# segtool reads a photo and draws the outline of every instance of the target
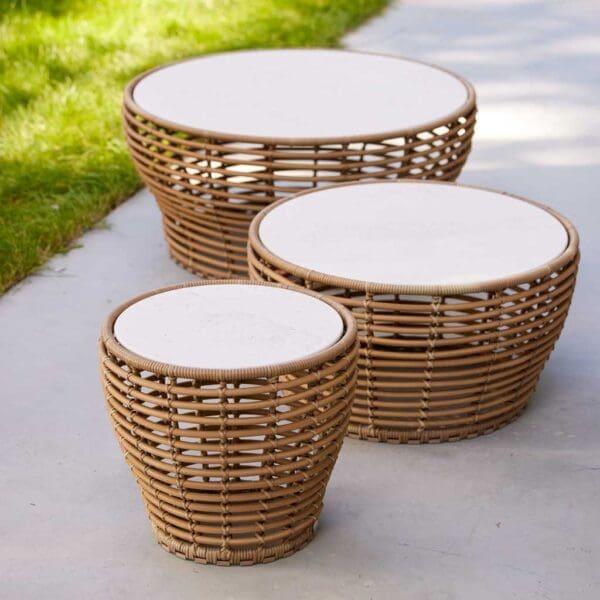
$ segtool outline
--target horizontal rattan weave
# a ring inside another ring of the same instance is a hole
[[[323,138],[305,139],[234,136],[208,130],[188,129],[146,113],[133,100],[133,89],[146,73],[133,80],[126,89],[123,109],[126,140],[133,160],[140,175],[155,197],[162,212],[164,229],[171,256],[186,269],[208,278],[226,278],[247,276],[246,248],[248,227],[253,217],[263,208],[281,197],[323,184],[349,182],[373,178],[409,178],[439,180],[453,180],[457,178],[469,154],[474,130],[476,107],[474,90],[469,83],[461,79],[467,89],[467,101],[459,110],[426,124],[415,124],[415,128],[352,138]],[[399,83],[399,93],[411,93]],[[273,82],[273,93],[277,94],[277,82]],[[207,91],[214,82],[207,82]]]
[[[523,411],[534,391],[544,365],[560,335],[573,294],[579,257],[577,231],[564,217],[547,208],[565,227],[570,242],[559,258],[515,278],[464,285],[417,287],[375,284],[364,281],[349,280],[298,267],[271,253],[259,239],[259,226],[266,214],[288,199],[283,199],[262,212],[251,225],[248,254],[252,279],[297,285],[331,296],[352,311],[358,322],[360,343],[359,377],[348,433],[361,439],[391,442],[432,442],[451,441],[491,432],[513,420]]]
[[[260,369],[204,370],[149,361],[123,348],[113,336],[114,321],[128,306],[150,295],[183,286],[174,286],[138,297],[116,309],[103,325],[100,343],[101,376],[110,417],[120,445],[142,493],[143,501],[159,543],[172,554],[201,563],[232,565],[268,562],[294,553],[312,538],[314,526],[319,516],[326,486],[346,431],[355,382],[358,347],[355,322],[347,310],[327,299],[342,317],[345,327],[343,337],[328,349],[302,360]],[[186,285],[240,284],[255,285],[249,282],[230,280]]]

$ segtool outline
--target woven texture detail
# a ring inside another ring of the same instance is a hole
[[[218,373],[213,370],[188,372],[178,367],[148,362],[122,348],[112,334],[113,323],[125,306],[112,313],[104,327],[100,342],[101,376],[108,410],[117,439],[141,491],[146,509],[159,543],[172,554],[198,562],[222,565],[242,565],[267,562],[290,555],[310,541],[321,510],[326,486],[347,429],[352,397],[356,382],[358,350],[355,325],[348,311],[337,307],[346,324],[344,337],[328,350],[296,363],[289,369],[255,369]]]
[[[460,116],[427,125],[426,129],[394,132],[384,138],[353,139],[329,141],[321,140],[314,144],[273,141],[234,140],[227,136],[209,136],[174,126],[143,114],[131,98],[136,79],[126,89],[123,114],[127,145],[138,172],[155,197],[162,212],[164,231],[171,256],[186,269],[207,278],[247,277],[246,248],[248,227],[254,216],[263,208],[281,197],[320,185],[371,179],[394,179],[405,178],[453,181],[458,177],[470,151],[476,112],[474,95]]]
[[[361,346],[358,383],[348,433],[360,439],[400,443],[418,443],[452,441],[492,432],[516,418],[524,409],[533,394],[544,365],[560,335],[573,295],[579,258],[577,232],[567,220],[550,210],[563,224],[569,233],[569,245],[563,254],[553,262],[512,281],[486,282],[484,288],[475,284],[461,290],[459,285],[446,289],[440,286],[433,290],[381,285],[339,279],[292,265],[270,253],[259,240],[258,229],[265,210],[254,222],[250,231],[249,260],[251,279],[290,284],[310,289],[332,297],[351,310],[357,321]]]

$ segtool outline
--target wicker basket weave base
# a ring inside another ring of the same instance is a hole
[[[305,359],[268,367],[221,370],[180,367],[148,360],[122,347],[113,334],[115,320],[127,307],[154,294],[146,294],[114,310],[103,327],[100,345],[101,377],[113,429],[139,488],[158,542],[171,553],[196,562],[220,565],[245,565],[272,561],[292,554],[310,540],[322,508],[324,493],[347,429],[357,374],[358,343],[356,325],[348,311],[327,300],[343,319],[343,335],[335,344]],[[228,280],[220,285],[256,285],[249,282]],[[216,285],[214,281],[190,285]],[[189,284],[155,292],[177,289]]]
[[[398,444],[404,443],[411,444],[418,444],[450,442],[454,442],[491,434],[514,421],[523,413],[528,403],[528,399],[522,402],[507,414],[474,427],[462,427],[439,429],[426,429],[417,434],[414,429],[403,431],[401,429],[379,428],[367,425],[349,425],[347,432],[348,437],[360,440]]]
[[[270,252],[259,238],[260,222],[286,199],[262,212],[252,224],[248,254],[251,279],[300,286],[332,297],[353,312],[358,324],[360,344],[359,375],[348,432],[350,436],[364,440],[398,443],[422,443],[455,441],[492,432],[514,420],[526,407],[534,392],[543,368],[558,339],[567,316],[574,290],[579,257],[577,231],[564,217],[548,209],[563,225],[568,235],[568,247],[555,260],[521,276],[505,280],[433,289],[347,280],[297,266]]]
[[[150,186],[162,214],[163,230],[169,253],[173,260],[189,271],[206,279],[248,277],[246,256],[247,230],[254,214],[249,215],[241,224],[224,223],[224,214],[220,215],[221,222],[212,221],[209,216],[201,214],[200,206],[195,211],[199,214],[185,217],[186,213],[180,203],[155,190]]]
[[[285,558],[304,548],[314,538],[315,527],[311,525],[294,536],[280,544],[269,547],[264,547],[235,550],[223,550],[219,548],[204,547],[181,541],[167,535],[159,529],[153,527],[158,542],[164,549],[180,558],[193,561],[202,564],[208,564],[220,566],[251,566],[257,564],[269,563],[281,558]]]

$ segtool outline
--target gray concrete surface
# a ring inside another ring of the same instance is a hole
[[[347,38],[352,47],[395,52],[437,62],[469,76],[479,91],[480,118],[474,151],[461,180],[526,195],[556,207],[575,222],[582,234],[584,258],[574,304],[562,338],[545,371],[532,406],[520,420],[489,437],[448,445],[399,447],[347,441],[331,481],[317,538],[301,552],[274,564],[248,568],[201,567],[172,557],[155,544],[134,484],[114,441],[102,401],[96,362],[96,341],[100,322],[116,303],[150,288],[192,278],[167,259],[156,208],[143,191],[108,217],[109,228],[91,231],[81,239],[82,247],[52,260],[45,269],[0,298],[0,438],[3,448],[0,463],[0,597],[9,599],[50,598],[242,599],[246,598],[497,599],[595,600],[600,594],[600,439],[598,311],[599,284],[600,94],[600,6],[595,0],[570,2],[407,0]]]

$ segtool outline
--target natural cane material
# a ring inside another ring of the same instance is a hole
[[[204,129],[184,127],[147,113],[134,100],[135,86],[153,70],[138,77],[127,86],[124,99],[124,121],[127,144],[139,174],[153,193],[162,212],[165,234],[172,257],[188,270],[208,278],[226,278],[247,276],[246,249],[248,227],[253,217],[263,208],[281,197],[323,184],[350,182],[372,178],[385,179],[405,178],[452,181],[458,177],[470,151],[476,114],[475,93],[469,83],[455,76],[465,87],[466,101],[460,108],[431,122],[381,133],[329,138],[296,138],[237,135],[213,131],[209,122]],[[403,81],[397,81],[403,94],[411,94],[410,85]],[[273,93],[277,93],[277,82],[273,81]],[[239,109],[244,107],[242,90]],[[207,81],[207,91],[215,82]]]
[[[534,391],[544,365],[557,341],[566,318],[574,289],[579,256],[577,231],[565,218],[550,209],[536,205],[552,214],[564,227],[568,236],[567,246],[557,258],[519,276],[464,285],[431,286],[386,285],[341,278],[292,264],[269,250],[260,239],[260,224],[268,213],[290,199],[284,199],[264,210],[251,225],[248,254],[251,277],[256,280],[293,284],[333,297],[352,311],[358,323],[361,346],[358,383],[348,433],[361,439],[391,442],[430,442],[451,441],[491,432],[513,420],[524,410]]]
[[[356,380],[357,345],[356,324],[348,311],[330,300],[324,300],[336,309],[344,322],[344,334],[334,345],[303,360],[261,368],[223,370],[194,368],[159,363],[130,352],[119,343],[113,333],[115,321],[126,308],[147,297],[188,284],[142,295],[116,309],[103,325],[100,343],[101,376],[108,408],[116,436],[141,491],[142,498],[159,543],[171,553],[197,562],[224,565],[244,565],[267,562],[290,555],[310,541],[321,510],[324,492],[347,428],[352,396]],[[235,284],[256,285],[247,281],[202,282],[194,285]]]

